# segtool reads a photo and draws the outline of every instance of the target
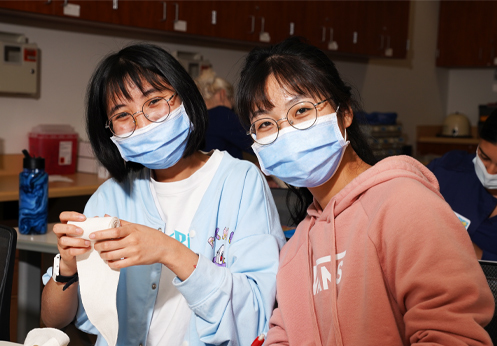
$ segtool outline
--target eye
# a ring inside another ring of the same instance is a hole
[[[256,125],[256,130],[257,132],[262,131],[266,131],[270,129],[274,126],[274,123],[270,121],[265,120],[258,122]]]
[[[130,114],[126,112],[122,112],[124,113],[118,113],[111,117],[111,121],[114,122],[126,121],[130,116]]]
[[[154,107],[161,103],[163,100],[163,98],[161,97],[157,97],[152,99],[147,102],[147,107]]]
[[[311,111],[311,108],[305,107],[301,107],[297,109],[295,113],[295,117],[303,116],[304,115],[309,114],[307,113]]]

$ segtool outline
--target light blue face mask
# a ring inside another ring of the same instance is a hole
[[[113,136],[111,139],[115,144],[124,160],[139,163],[150,169],[163,169],[171,167],[179,161],[183,154],[186,147],[188,137],[191,127],[191,123],[182,103],[178,108],[171,112],[165,121],[158,123],[152,123],[142,128],[138,129],[129,137],[125,138],[121,138]]]
[[[253,144],[252,147],[259,161],[262,171],[267,175],[273,175],[285,182],[296,187],[315,187],[321,185],[330,179],[336,171],[341,161],[344,152],[349,142],[344,139],[339,129],[336,113],[317,117],[316,123],[311,127],[305,130],[298,130],[290,126],[286,127],[280,131],[277,140],[268,145]]]

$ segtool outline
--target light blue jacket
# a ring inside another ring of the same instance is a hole
[[[200,255],[197,267],[188,279],[182,282],[176,277],[172,282],[183,295],[193,313],[185,339],[189,345],[250,345],[257,336],[267,330],[275,299],[279,251],[285,241],[274,202],[265,179],[253,164],[235,159],[225,153],[222,161],[195,214],[190,229],[190,249]],[[129,267],[121,270],[117,294],[117,305],[119,321],[118,345],[145,346],[158,289],[151,288],[153,284],[158,286],[162,267],[161,263],[150,265]],[[130,222],[141,224],[165,232],[165,223],[161,218],[155,204],[150,187],[150,170],[145,169],[134,173],[122,184],[110,179],[101,186],[90,199],[85,208],[85,215],[89,217],[109,215],[118,217]],[[80,299],[75,325],[85,332],[99,335],[96,345],[106,345],[105,340],[88,320]],[[49,280],[49,274],[45,274],[45,281]]]

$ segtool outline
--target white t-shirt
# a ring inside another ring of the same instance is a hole
[[[190,248],[190,236],[196,236],[188,230],[200,203],[218,168],[225,152],[214,150],[206,163],[190,177],[181,181],[164,183],[158,182],[151,178],[151,187],[157,208],[166,225],[165,233],[179,241]],[[157,298],[154,309],[147,341],[147,346],[166,345],[170,346],[181,345],[188,328],[191,316],[191,312],[185,299],[172,284],[175,274],[163,265],[160,279]]]

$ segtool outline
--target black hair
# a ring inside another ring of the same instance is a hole
[[[132,162],[124,162],[117,148],[111,140],[112,133],[106,128],[108,103],[121,98],[131,99],[128,89],[130,83],[135,84],[143,93],[145,81],[160,91],[173,88],[180,97],[193,127],[189,134],[185,151],[182,157],[188,157],[203,146],[208,118],[206,106],[200,93],[191,77],[176,59],[163,49],[151,44],[136,44],[124,48],[118,52],[107,56],[100,62],[91,78],[87,89],[86,100],[86,130],[96,157],[99,161],[117,181],[123,181],[130,171],[142,170],[143,165]]]
[[[497,109],[494,109],[483,124],[482,125],[480,129],[479,134],[480,138],[493,144],[497,144]]]
[[[339,104],[338,119],[342,118],[345,111],[351,109],[355,112],[360,110],[359,104],[354,98],[350,87],[341,78],[334,64],[326,54],[317,48],[306,43],[303,38],[293,37],[272,46],[253,49],[246,58],[241,73],[236,96],[236,108],[241,120],[245,125],[249,127],[252,113],[260,109],[271,110],[274,106],[266,95],[266,85],[269,77],[273,76],[282,88],[290,93],[318,98],[330,98],[335,109]],[[297,188],[287,184],[290,190],[287,196],[287,205],[290,211],[291,221],[296,225],[305,218],[308,206],[312,203],[313,197],[309,190],[305,188]],[[365,137],[361,130],[358,118],[354,116],[352,123],[347,129],[347,138],[350,142],[353,149],[362,160],[370,165],[374,165],[376,161]]]

